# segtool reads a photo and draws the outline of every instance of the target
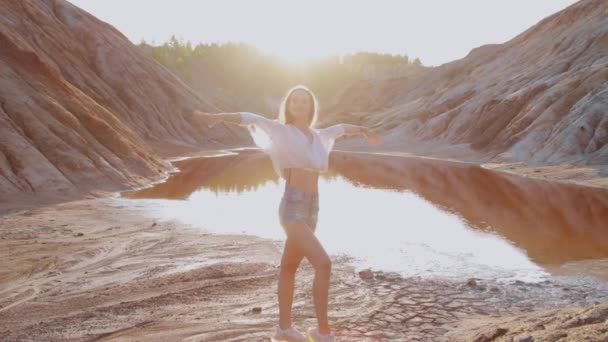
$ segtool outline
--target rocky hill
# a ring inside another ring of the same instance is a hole
[[[18,1],[0,0],[0,188],[0,202],[14,201],[23,196],[69,197],[97,190],[115,190],[145,183],[160,177],[171,167],[163,158],[212,148],[252,143],[247,131],[231,125],[222,125],[209,129],[186,121],[181,114],[192,109],[220,111],[203,93],[195,92],[171,72],[133,44],[115,28],[64,0],[36,0]],[[514,162],[608,166],[608,16],[605,0],[582,0],[543,20],[507,42],[473,49],[466,57],[434,68],[417,67],[395,79],[360,81],[346,88],[331,106],[324,108],[322,125],[336,121],[351,122],[373,126],[386,135],[385,146],[411,152],[495,163]]]
[[[165,68],[147,56],[116,29],[64,0],[28,0],[20,1],[0,0],[0,141],[0,202],[14,201],[23,196],[71,197],[97,189],[112,190],[145,183],[162,176],[172,166],[161,158],[187,151],[247,141],[247,132],[235,126],[219,125],[212,130],[186,121],[181,114],[194,108],[212,111],[219,111]]]
[[[406,77],[383,81],[363,81],[352,85],[344,92],[331,111],[336,120],[350,120],[375,127],[382,131],[390,132],[387,142],[407,151],[411,146],[404,141],[430,142],[437,146],[465,146],[476,159],[483,162],[521,162],[541,164],[571,163],[579,165],[608,165],[608,3],[604,0],[582,0],[542,20],[524,32],[502,44],[485,45],[474,49],[465,57]]]

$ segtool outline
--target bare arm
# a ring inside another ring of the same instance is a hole
[[[203,112],[196,110],[192,112],[187,116],[198,118],[201,118],[205,122],[206,122],[209,127],[211,127],[220,122],[225,122],[240,125],[245,124],[242,122],[240,112],[216,113],[211,113]]]
[[[220,122],[226,122],[242,126],[255,125],[267,133],[272,136],[283,130],[285,126],[277,120],[269,119],[262,115],[254,113],[248,112],[219,113],[215,114],[197,111],[193,111],[190,115],[201,118],[209,128]]]
[[[358,125],[348,124],[344,124],[345,128],[345,135],[355,135],[359,134],[366,135],[366,133],[370,132],[370,131],[367,127]]]
[[[367,138],[369,142],[375,145],[382,143],[382,139],[379,135],[375,133],[369,128],[365,126],[356,125],[348,124],[344,124],[345,128],[345,135],[355,135],[359,134],[363,135]]]

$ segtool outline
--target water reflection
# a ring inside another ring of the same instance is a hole
[[[376,156],[369,154],[350,155],[342,153],[334,158],[333,167],[347,179],[378,188],[412,190],[435,205],[456,213],[467,221],[469,225],[483,231],[494,231],[524,249],[530,258],[539,264],[556,264],[576,260],[608,257],[608,190],[528,178],[488,170],[476,165],[430,159],[410,158],[395,156]]]
[[[360,267],[368,266],[400,272],[405,275],[437,275],[447,277],[471,277],[536,281],[546,278],[548,266],[589,258],[602,258],[608,256],[608,240],[603,232],[608,221],[608,196],[606,191],[527,179],[494,172],[472,165],[427,159],[334,151],[330,160],[330,172],[322,176],[319,183],[320,207],[317,234],[331,254],[347,254],[356,258]],[[237,154],[177,161],[173,164],[181,170],[165,182],[146,189],[122,193],[124,197],[144,201],[153,214],[168,218],[177,218],[217,233],[245,233],[283,240],[284,234],[278,222],[278,207],[284,184],[274,173],[270,160],[256,150],[244,150]]]
[[[172,162],[180,171],[171,175],[165,182],[157,184],[152,187],[135,191],[123,192],[122,196],[130,198],[146,198],[187,199],[194,191],[207,190],[215,193],[224,192],[234,192],[241,193],[247,191],[254,191],[269,181],[278,183],[279,179],[273,173],[272,164],[266,156],[255,151],[246,149],[238,153],[182,160]]]

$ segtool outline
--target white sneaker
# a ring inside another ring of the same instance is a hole
[[[293,326],[286,329],[281,329],[278,325],[274,334],[271,339],[274,342],[284,341],[293,342],[306,342],[307,340],[306,336],[305,336],[293,327]]]
[[[307,336],[310,342],[333,342],[335,341],[334,337],[335,337],[333,333],[329,332],[331,333],[328,335],[324,335],[319,332],[317,328],[315,328],[311,327],[307,329]]]

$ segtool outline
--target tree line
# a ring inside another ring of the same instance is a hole
[[[292,65],[283,61],[280,57],[264,53],[252,45],[241,42],[209,43],[200,43],[194,46],[190,41],[184,41],[173,36],[169,40],[159,45],[150,44],[143,40],[137,45],[153,56],[159,62],[174,72],[183,80],[196,90],[207,93],[216,93],[216,97],[239,96],[239,101],[233,101],[235,106],[246,106],[253,110],[270,111],[266,100],[282,96],[287,89],[296,84],[305,84],[313,90],[322,104],[329,100],[351,82],[367,78],[384,77],[398,77],[410,67],[423,65],[418,57],[412,60],[405,54],[387,54],[368,52],[359,52],[342,55],[333,55],[314,59],[304,64]]]

